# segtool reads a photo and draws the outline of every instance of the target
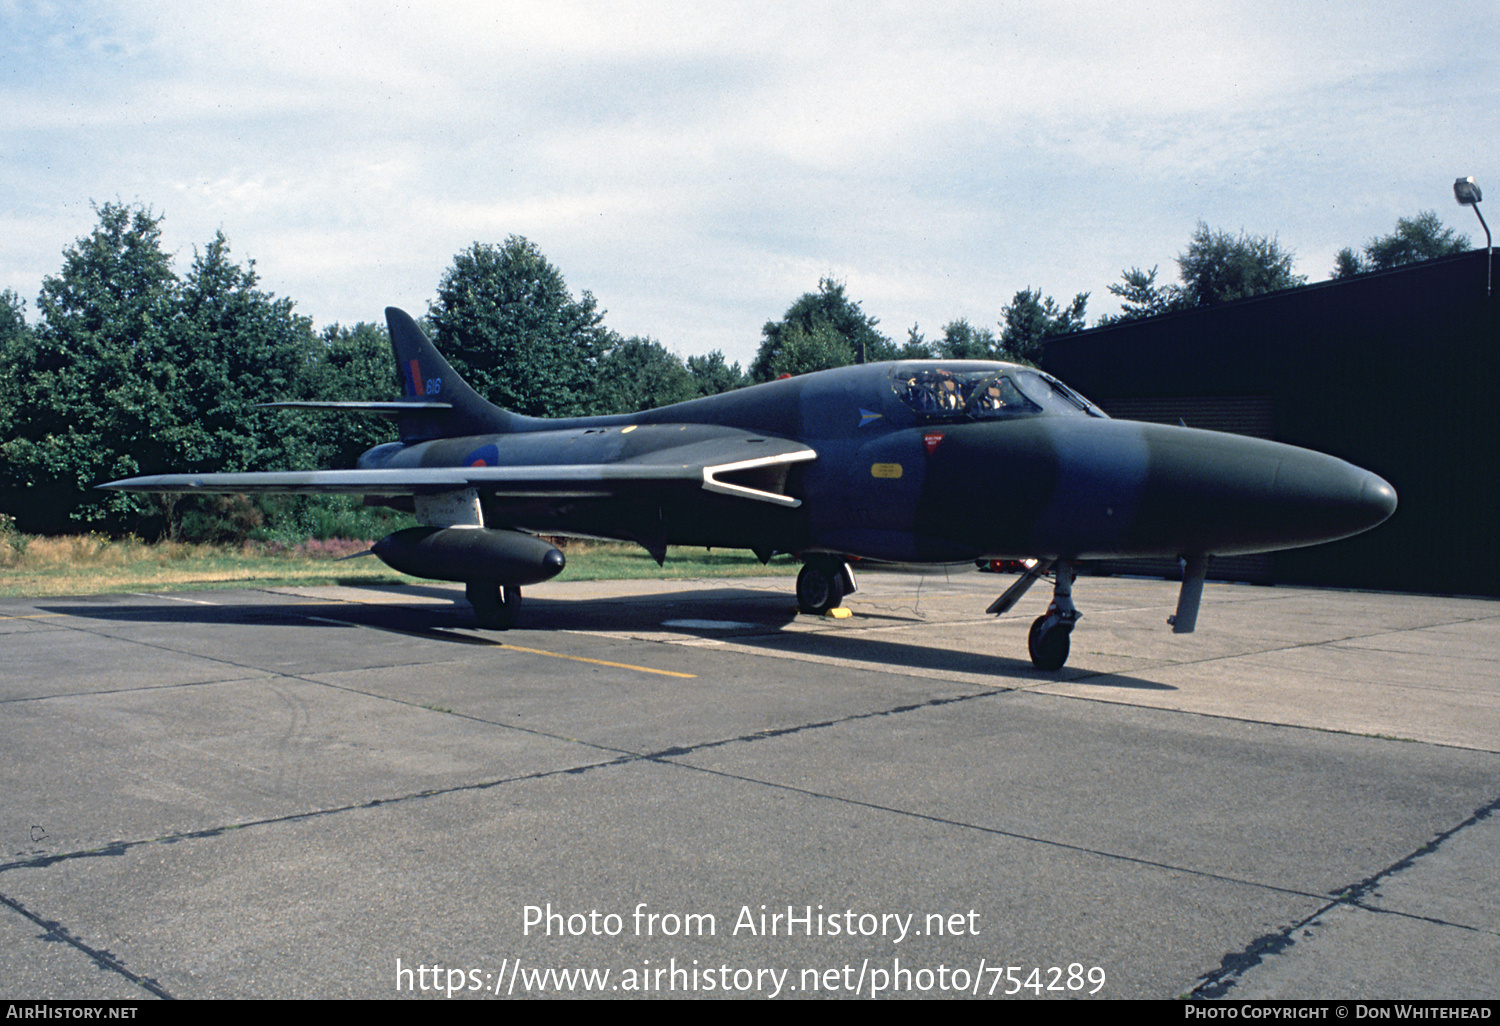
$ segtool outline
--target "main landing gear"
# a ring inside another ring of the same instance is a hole
[[[846,562],[837,556],[821,553],[808,555],[798,576],[796,590],[799,609],[804,613],[820,615],[839,606],[846,595],[855,591],[857,587],[851,570]]]
[[[1042,561],[1033,566],[985,611],[999,616],[1012,608],[1031,586],[1055,567],[1053,599],[1046,612],[1031,625],[1028,637],[1028,649],[1035,668],[1047,672],[1056,671],[1064,665],[1070,653],[1070,639],[1073,628],[1082,615],[1073,604],[1070,594],[1075,572],[1067,561]]]
[[[515,625],[521,603],[521,591],[519,586],[503,585],[492,582],[466,582],[466,597],[474,610],[479,627],[492,630],[507,630]]]

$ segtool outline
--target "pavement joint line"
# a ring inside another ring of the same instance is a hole
[[[628,765],[643,761],[702,772],[758,786],[780,789],[812,798],[857,806],[909,818],[920,819],[1102,858],[1323,901],[1323,906],[1303,923],[1340,905],[1411,917],[1399,910],[1372,908],[1359,900],[1381,879],[1409,865],[1413,859],[1432,850],[1461,829],[1489,815],[1500,803],[1498,798],[1417,851],[1361,884],[1340,890],[1330,902],[1329,896],[1200,870],[1006,830],[764,780],[676,761],[686,755],[736,742],[766,740],[877,716],[897,715],[937,705],[945,705],[1005,692],[988,689],[970,694],[853,715],[835,720],[810,723],[647,753],[623,753],[616,758],[578,766],[418,792],[397,798],[377,799],[344,807],[310,811],[239,824],[250,826],[307,819],[317,816],[458,792],[483,790],[509,783],[584,773],[594,769]],[[35,858],[0,867],[0,871],[25,866],[44,866],[63,858],[102,854],[120,854],[128,847],[152,842],[117,843],[101,851]],[[215,828],[158,840],[217,836],[224,828]],[[1235,719],[1212,714],[1192,713],[1214,719]],[[295,675],[281,674],[288,679],[309,680]],[[1295,925],[1283,933],[1285,937],[1295,931]],[[1264,951],[1268,945],[1262,942],[1256,950]],[[504,724],[507,729],[526,729]]]
[[[674,763],[690,770],[842,804],[1011,839],[1108,860],[1133,864],[1152,869],[1223,882],[1281,894],[1327,901],[1330,896],[1266,882],[1246,879],[1090,847],[986,825],[968,822],[845,796],[830,794],[779,782],[765,780],[713,768]]]
[[[1475,752],[1487,754],[1500,754],[1500,748],[1480,748],[1449,742],[1402,736],[1365,733],[1347,729],[1286,722],[1282,720],[1260,719],[1226,713],[1182,708],[1164,708],[1120,701],[1101,696],[1076,694],[1031,688],[1014,689],[1042,697],[1114,705],[1227,722],[1244,723],[1295,731],[1303,730],[1374,741],[1420,745],[1463,752]],[[1080,677],[1041,683],[1070,684],[1087,681],[1088,677]],[[1112,672],[1102,672],[1090,675],[1094,677],[1106,677],[1120,675]]]
[[[86,692],[88,696],[160,690],[165,687],[174,688],[210,686],[246,682],[254,680],[286,680],[345,692],[376,700],[433,712],[437,711],[420,704],[352,688],[302,675],[240,663],[222,657],[201,655],[135,639],[89,630],[84,626],[63,625],[68,629],[114,640],[203,659],[250,672],[255,675],[231,680],[188,682],[180,684],[117,689],[104,692]],[[579,744],[609,752],[624,752],[632,757],[639,757],[624,750],[521,726],[455,713],[438,713],[442,715],[454,715],[479,722],[557,740]],[[51,695],[2,700],[6,702],[45,701],[66,696]],[[356,623],[337,621],[341,625],[362,626]],[[408,664],[392,664],[391,668],[400,668]],[[7,867],[0,863],[0,871]]]
[[[1175,865],[966,822],[794,786],[686,763],[672,763],[694,770],[835,801],[1036,843],[1198,876],[1324,900],[1330,896]],[[739,742],[754,742],[876,717],[932,708],[1005,693],[993,690],[852,715],[837,719],[772,730],[651,753],[645,758],[666,762],[705,750]],[[1360,883],[1340,889],[1326,908],[1347,905],[1482,932],[1488,931],[1393,910],[1365,906],[1359,899],[1388,875],[1411,864],[1416,858],[1435,849],[1449,837],[1500,809],[1499,797],[1457,825],[1439,834],[1427,845]],[[1237,719],[1200,713],[1189,713],[1211,719]]]
[[[594,769],[643,761],[638,755],[625,755],[596,763],[542,770],[531,773],[427,789],[403,795],[375,798],[341,805],[310,809],[133,840],[117,840],[95,848],[37,855],[0,863],[0,873],[16,870],[48,868],[53,865],[90,858],[124,855],[133,849],[198,840],[211,840],[235,831],[315,820],[320,818],[467,792],[483,791],[510,784],[567,775],[576,775]]]
[[[486,790],[508,784],[566,775],[577,775],[598,769],[647,762],[691,771],[699,768],[671,761],[673,757],[736,742],[762,740],[876,716],[899,714],[927,707],[982,697],[982,693],[900,706],[853,715],[836,720],[765,731],[750,735],[713,740],[690,746],[650,752],[634,752],[459,713],[442,713],[491,725],[596,748],[616,757],[595,762],[482,781],[477,781],[324,808],[303,811],[129,841],[114,841],[96,848],[36,856],[0,863],[0,873],[14,869],[43,868],[60,862],[93,857],[123,855],[132,848],[216,837],[228,831],[298,821],[459,793]],[[323,685],[369,697],[382,697],[334,684]],[[427,707],[396,699],[386,700],[423,710]],[[294,679],[317,684],[322,683],[284,674],[284,679]]]
[[[649,763],[718,777],[907,818],[921,820],[1159,870],[1226,882],[1273,892],[1327,901],[1329,896],[1108,851],[833,794],[676,761],[683,756],[737,742],[756,742],[883,715],[895,715],[935,706],[983,698],[996,692],[981,693],[906,705],[825,721],[639,754],[628,753],[604,761],[418,791],[410,794],[284,814],[132,841],[116,841],[95,849],[36,856],[0,864],[0,873],[16,869],[45,868],[58,863],[86,858],[122,855],[135,848],[193,840],[212,839],[235,830],[292,823],[412,801],[487,790],[506,785],[642,763]]]
[[[1383,881],[1413,867],[1418,859],[1439,849],[1449,838],[1487,818],[1500,808],[1500,797],[1475,811],[1464,821],[1438,834],[1428,843],[1367,878],[1336,893],[1333,901],[1273,935],[1259,938],[1242,951],[1225,953],[1220,968],[1199,978],[1189,995],[1194,998],[1211,999],[1226,997],[1242,976],[1263,961],[1262,956],[1279,954],[1293,943],[1292,936],[1310,925],[1315,925],[1320,917],[1338,907],[1350,907],[1377,914],[1388,915],[1491,936],[1500,936],[1500,932],[1470,925],[1368,904],[1362,899]]]
[[[1376,913],[1396,916],[1483,934],[1500,936],[1499,932],[1393,909],[1368,905],[1359,899],[1386,877],[1409,866],[1418,857],[1436,849],[1446,839],[1487,816],[1500,805],[1500,798],[1482,808],[1463,822],[1441,833],[1426,845],[1361,883],[1340,889],[1333,896],[1246,879],[1022,833],[813,790],[707,767],[679,764],[696,771],[836,802],[1004,837],[1106,859],[1131,863],[1151,868],[1291,895],[1327,901],[1324,906],[1284,931],[1282,936],[1288,937],[1299,928],[1335,907],[1353,907]],[[750,737],[741,740],[756,740],[760,737]]]
[[[175,999],[155,980],[135,973],[107,951],[95,948],[76,936],[59,922],[42,918],[15,899],[0,892],[0,902],[47,932],[42,939],[60,941],[81,952],[102,969],[121,976],[155,996],[167,1000]]]
[[[0,705],[34,702],[40,703],[66,699],[91,698],[115,695],[160,692],[187,688],[210,687],[279,679],[301,679],[269,671],[260,671],[259,675],[200,681],[188,681],[171,684],[146,685],[90,691],[78,691],[59,694],[31,695],[6,698],[0,698]],[[307,683],[321,683],[313,680]]]

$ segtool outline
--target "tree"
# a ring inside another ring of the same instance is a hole
[[[1008,358],[1031,361],[1038,352],[1043,340],[1081,330],[1085,325],[1085,309],[1089,293],[1078,293],[1066,308],[1059,307],[1052,297],[1043,297],[1040,291],[1029,288],[1016,293],[1011,304],[1002,309],[1000,345]]]
[[[778,333],[776,347],[769,352],[763,344],[761,353],[757,355],[756,365],[764,375],[763,380],[772,380],[779,377],[797,375],[855,364],[856,354],[847,337],[827,323],[818,321],[808,328],[796,322],[783,326]],[[762,355],[768,358],[763,364]]]
[[[332,402],[399,399],[401,394],[386,327],[361,321],[351,328],[334,324],[322,329],[315,358],[305,370],[303,396],[312,400]],[[389,421],[378,417],[324,415],[311,418],[311,435],[316,454],[312,466],[340,468],[351,467],[362,452],[374,446],[394,439],[394,431]]]
[[[742,387],[750,383],[749,379],[742,371],[737,361],[730,366],[721,350],[715,350],[705,356],[689,356],[686,361],[687,368],[694,380],[697,396],[716,395]]]
[[[1470,244],[1469,238],[1445,227],[1435,211],[1428,210],[1410,218],[1399,218],[1394,231],[1389,235],[1372,239],[1365,245],[1363,257],[1357,256],[1351,248],[1344,248],[1338,255],[1332,277],[1338,280],[1360,273],[1382,270],[1468,251]]]
[[[681,360],[658,342],[648,338],[634,337],[617,341],[601,361],[599,377],[600,404],[604,413],[627,413],[656,408],[697,397],[697,383]]]
[[[914,323],[908,331],[907,341],[903,344],[897,353],[896,358],[902,360],[929,360],[934,358],[934,349],[926,340],[919,328],[919,324]]]
[[[100,221],[92,233],[65,250],[62,271],[44,280],[38,302],[39,325],[24,337],[12,337],[6,373],[12,378],[10,425],[0,449],[0,505],[16,515],[21,530],[59,532],[84,524],[118,530],[150,507],[139,497],[93,490],[98,482],[157,468],[174,449],[185,425],[172,337],[179,283],[160,244],[160,217],[143,208],[110,203],[95,209]]]
[[[994,360],[1000,358],[1000,345],[993,331],[987,328],[975,328],[965,319],[959,319],[944,326],[942,340],[936,344],[937,355],[944,359],[967,360]]]
[[[847,296],[844,284],[829,278],[822,278],[817,292],[806,293],[794,302],[780,321],[767,322],[762,329],[763,341],[750,368],[750,377],[757,382],[769,381],[783,373],[799,373],[856,362],[862,354],[865,363],[893,359],[897,353],[890,340],[876,329],[878,319],[864,314],[860,304]],[[773,366],[781,368],[801,367],[805,370],[772,370]],[[785,354],[781,351],[796,347],[796,354]]]
[[[1204,222],[1199,222],[1186,251],[1178,257],[1182,287],[1181,294],[1187,306],[1203,307],[1306,284],[1306,277],[1295,275],[1292,270],[1293,254],[1281,248],[1274,238],[1267,236],[1252,236],[1242,231],[1237,238],[1222,231],[1211,231]]]
[[[0,366],[8,369],[16,366],[35,345],[25,318],[25,302],[10,289],[0,291]],[[11,437],[20,395],[19,383],[15,374],[8,371],[0,376],[0,440]]]
[[[257,408],[263,402],[306,397],[312,384],[308,374],[321,349],[309,319],[295,315],[291,299],[278,298],[259,289],[253,260],[243,267],[231,260],[229,243],[221,230],[202,252],[195,251],[193,264],[179,291],[180,315],[174,320],[173,346],[195,434],[191,449],[171,458],[178,470],[213,470],[290,469],[315,465],[309,421],[304,415]]]
[[[1339,251],[1331,278],[1336,279],[1348,278],[1360,273],[1364,270],[1361,258],[1352,248],[1346,247]]]
[[[1184,308],[1186,302],[1181,288],[1172,284],[1156,285],[1157,266],[1148,272],[1134,267],[1122,273],[1122,282],[1108,286],[1108,291],[1122,300],[1122,312],[1117,315],[1106,315],[1100,319],[1099,326],[1106,326],[1163,314]]]
[[[571,416],[597,412],[596,375],[609,338],[595,300],[586,290],[574,301],[560,272],[545,259],[534,243],[513,235],[500,247],[478,243],[458,255],[440,283],[437,300],[428,307],[434,340],[452,365],[475,389],[506,409],[534,416]]]

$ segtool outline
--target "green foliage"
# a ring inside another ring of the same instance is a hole
[[[1348,278],[1356,274],[1387,269],[1465,252],[1471,247],[1469,238],[1445,227],[1435,211],[1428,210],[1410,218],[1399,218],[1394,231],[1388,235],[1372,239],[1366,244],[1362,258],[1347,247],[1338,254],[1332,277],[1336,279]]]
[[[715,350],[704,356],[689,356],[686,361],[686,366],[694,381],[696,395],[701,397],[724,393],[750,384],[750,379],[742,372],[738,362],[730,365],[721,350]]]
[[[0,367],[7,369],[0,377],[0,440],[11,438],[21,393],[18,377],[13,370],[33,348],[35,343],[25,319],[25,303],[12,290],[0,291]]]
[[[1351,277],[1363,271],[1361,257],[1350,247],[1344,247],[1337,255],[1334,269],[1330,277],[1334,279],[1341,279]]]
[[[350,329],[334,323],[322,331],[314,359],[305,367],[303,389],[296,397],[328,402],[396,400],[402,393],[395,371],[387,328],[362,321]],[[361,453],[376,445],[395,440],[395,429],[385,418],[355,414],[312,413],[301,416],[314,451],[309,467],[352,468]],[[292,416],[282,411],[283,419]]]
[[[1000,343],[990,328],[975,328],[965,319],[959,319],[944,326],[943,338],[937,345],[937,355],[945,359],[966,360],[993,360],[1002,358]]]
[[[1153,267],[1149,272],[1134,267],[1122,273],[1122,282],[1108,286],[1108,291],[1122,300],[1122,312],[1117,315],[1106,315],[1100,319],[1099,326],[1106,326],[1163,314],[1186,308],[1186,299],[1181,288],[1170,284],[1160,285],[1156,283],[1157,268]]]
[[[856,354],[848,338],[827,322],[815,322],[810,329],[796,322],[783,327],[778,333],[778,344],[763,366],[766,380],[808,373],[855,364]]]
[[[1306,284],[1306,277],[1293,274],[1293,253],[1282,249],[1274,237],[1250,235],[1242,231],[1237,237],[1221,231],[1211,231],[1205,223],[1200,222],[1185,252],[1178,257],[1182,298],[1187,306],[1203,307]]]
[[[609,340],[594,298],[587,290],[575,302],[558,270],[546,260],[536,246],[520,236],[511,236],[502,247],[477,243],[457,256],[439,285],[437,300],[429,308],[429,319],[436,344],[456,370],[480,393],[506,409],[533,416],[572,416],[599,412],[594,380]]]
[[[320,350],[309,319],[294,315],[292,301],[260,292],[253,261],[243,268],[230,260],[228,243],[221,231],[202,253],[196,253],[189,276],[182,282],[174,339],[179,376],[176,400],[186,419],[182,448],[165,463],[163,470],[279,470],[311,465],[315,456],[306,415],[256,408],[259,403],[305,395],[308,386],[307,371]]]
[[[177,503],[175,523],[175,540],[198,544],[242,544],[263,522],[264,518],[259,508],[244,495],[191,495]]]
[[[855,363],[863,352],[863,363],[894,359],[897,351],[888,338],[875,329],[879,319],[864,314],[859,303],[848,298],[843,283],[823,277],[816,292],[806,293],[794,302],[780,321],[767,322],[762,329],[763,341],[748,373],[755,382],[769,381],[784,374],[797,374]]]
[[[921,332],[918,324],[914,324],[908,331],[907,341],[901,346],[896,355],[896,359],[905,360],[925,360],[932,359],[935,354],[933,348],[926,340]]]
[[[604,413],[627,413],[656,408],[698,397],[696,382],[681,359],[654,340],[634,337],[617,341],[599,364],[599,405]]]
[[[4,391],[5,442],[0,442],[0,505],[14,511],[27,531],[57,533],[85,524],[112,531],[132,530],[176,534],[179,512],[206,515],[190,504],[179,508],[174,496],[137,496],[95,491],[94,484],[114,478],[161,472],[284,468],[308,463],[313,451],[305,431],[254,404],[279,396],[295,396],[304,385],[302,376],[316,353],[309,322],[292,314],[292,304],[258,291],[254,269],[233,264],[222,232],[195,259],[186,279],[178,279],[160,245],[160,217],[145,208],[110,203],[96,209],[100,223],[65,252],[62,270],[44,281],[38,302],[39,324],[26,332],[0,317],[0,340],[10,369]]]
[[[257,496],[256,506],[264,513],[264,523],[250,533],[254,540],[293,543],[307,539],[329,540],[335,538],[373,540],[418,523],[412,515],[381,506],[366,506],[360,497],[340,495],[303,496],[279,495]]]
[[[1060,307],[1051,296],[1043,297],[1040,291],[1029,288],[1016,293],[1011,304],[1002,309],[1000,345],[1007,358],[1031,361],[1038,355],[1041,344],[1045,339],[1081,330],[1085,325],[1085,309],[1089,293],[1078,293],[1067,307]]]
[[[137,497],[92,491],[98,481],[133,474],[176,451],[185,425],[171,398],[179,387],[173,340],[178,282],[159,242],[159,218],[146,209],[110,204],[98,209],[99,227],[65,251],[62,272],[45,279],[38,302],[39,324],[35,330],[7,339],[8,421],[5,439],[0,445],[0,504],[15,513],[23,530],[58,532],[79,521],[117,529],[149,506]]]

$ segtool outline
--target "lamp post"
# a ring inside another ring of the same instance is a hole
[[[1485,232],[1487,241],[1487,296],[1492,295],[1492,268],[1493,248],[1491,234],[1478,206],[1482,199],[1482,192],[1472,176],[1457,179],[1454,184],[1455,198],[1459,204],[1471,206],[1478,217]]]

